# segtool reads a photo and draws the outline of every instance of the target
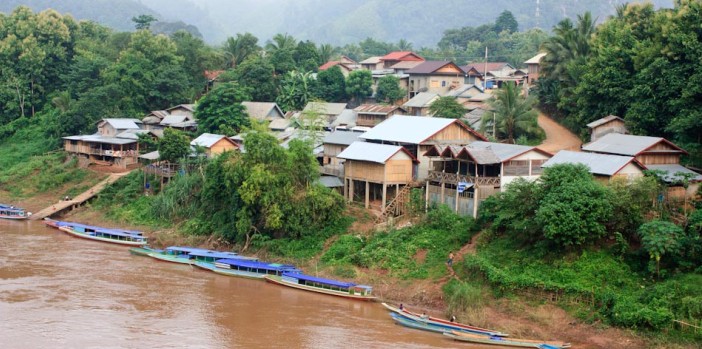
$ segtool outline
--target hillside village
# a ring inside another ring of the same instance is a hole
[[[585,164],[597,180],[608,181],[619,176],[631,180],[644,176],[645,171],[655,171],[669,187],[668,196],[675,198],[693,197],[698,190],[702,175],[681,165],[681,158],[687,152],[664,138],[628,134],[622,118],[610,115],[590,123],[591,139],[577,151],[563,150],[552,154],[538,147],[490,141],[490,127],[480,127],[485,114],[491,112],[489,102],[493,97],[493,91],[508,82],[517,84],[525,95],[539,76],[539,62],[546,54],[540,53],[523,63],[527,67],[519,70],[504,62],[488,62],[461,66],[449,61],[427,61],[413,52],[401,51],[356,62],[347,57],[325,63],[319,71],[338,66],[345,75],[354,70],[371,70],[374,95],[380,78],[390,75],[397,77],[406,94],[393,105],[376,103],[372,94],[354,108],[352,103],[309,102],[302,111],[285,112],[274,102],[242,102],[250,119],[265,124],[283,145],[293,139],[301,138],[312,142],[323,184],[340,192],[348,202],[357,202],[374,213],[378,223],[405,214],[411,188],[422,188],[427,205],[446,204],[458,214],[476,217],[480,203],[493,194],[503,191],[516,178],[537,179],[548,166],[566,163]],[[97,123],[97,134],[64,137],[64,150],[76,156],[86,166],[93,163],[126,170],[144,165],[152,173],[169,176],[175,173],[172,164],[162,162],[157,151],[147,153],[140,148],[139,135],[147,135],[155,140],[161,138],[165,128],[187,131],[197,131],[196,104],[184,104],[150,112],[140,120],[107,118]],[[204,147],[204,156],[212,157],[227,151],[245,151],[243,135],[220,135],[205,133],[191,141],[191,147]],[[440,97],[452,97],[466,109],[463,118],[454,119],[431,115],[430,105]],[[321,118],[318,133],[306,125],[304,114],[312,111]],[[215,87],[217,73],[207,72]]]

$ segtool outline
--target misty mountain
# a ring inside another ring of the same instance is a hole
[[[287,33],[299,39],[309,39],[318,43],[328,43],[339,45],[358,42],[368,37],[384,41],[396,42],[403,38],[413,43],[415,48],[423,46],[434,47],[446,29],[474,26],[493,22],[502,11],[509,10],[514,14],[522,30],[537,27],[548,30],[563,18],[574,18],[588,10],[601,21],[615,12],[616,7],[628,1],[621,0],[494,0],[487,3],[483,0],[309,0],[5,0],[0,5],[0,11],[8,12],[20,4],[26,4],[36,11],[51,7],[61,12],[67,12],[79,19],[91,19],[119,30],[133,30],[131,18],[140,14],[150,14],[162,21],[181,22],[197,27],[207,41],[211,43],[221,43],[226,37],[245,32],[250,32],[259,37],[261,44],[277,33]],[[672,0],[653,0],[657,7],[672,7]]]

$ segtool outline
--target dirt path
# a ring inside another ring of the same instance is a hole
[[[541,149],[548,152],[555,153],[561,150],[579,151],[582,144],[581,140],[569,130],[544,114],[540,112],[537,119],[538,124],[544,131],[547,137],[539,147]]]

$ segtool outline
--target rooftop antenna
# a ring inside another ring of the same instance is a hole
[[[536,28],[540,28],[540,0],[536,0],[536,7],[535,14]]]

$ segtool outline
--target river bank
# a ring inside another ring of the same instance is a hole
[[[522,337],[565,340],[573,343],[575,348],[630,348],[665,347],[655,340],[647,339],[630,331],[610,327],[600,324],[587,324],[578,320],[556,305],[545,302],[535,302],[517,298],[505,298],[495,299],[490,295],[486,295],[489,299],[478,307],[471,307],[466,313],[456,314],[459,320],[475,325],[498,329],[511,334],[516,337]],[[384,301],[395,303],[403,303],[409,307],[442,317],[446,317],[446,304],[442,286],[451,279],[447,269],[446,276],[439,279],[401,279],[390,276],[386,270],[363,269],[358,268],[354,281],[374,285],[374,292]],[[188,245],[221,250],[237,250],[236,246],[229,245],[220,240],[201,236],[186,236],[179,234],[174,230],[151,231],[146,227],[131,224],[127,222],[115,222],[90,205],[86,205],[65,215],[61,219],[108,226],[118,226],[126,228],[145,230],[154,246]],[[308,272],[330,277],[335,277],[328,268],[319,268],[319,256],[306,260],[284,260],[297,264]],[[35,196],[15,203],[31,209],[36,209],[54,202],[55,192]],[[255,251],[258,257],[264,259],[272,259],[265,251]],[[412,258],[424,258],[421,252]],[[686,348],[683,346],[667,346],[671,348]],[[0,201],[5,199],[0,195]]]

